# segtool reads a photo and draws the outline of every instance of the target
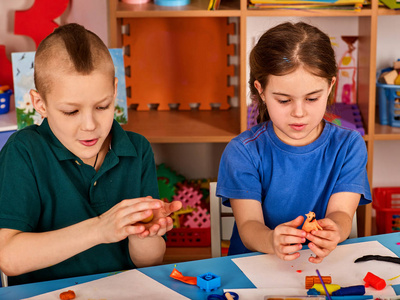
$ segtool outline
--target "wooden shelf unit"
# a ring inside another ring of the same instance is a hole
[[[400,128],[394,128],[387,126],[382,126],[377,122],[375,107],[376,78],[377,42],[378,16],[387,15],[400,15],[400,11],[396,11],[380,7],[377,0],[372,0],[370,6],[359,11],[319,10],[252,10],[247,8],[247,0],[222,0],[221,9],[216,11],[207,11],[208,0],[192,0],[190,5],[179,7],[166,7],[158,6],[152,3],[141,5],[131,5],[122,3],[117,0],[109,0],[110,47],[121,47],[121,18],[172,17],[234,17],[238,19],[239,39],[238,48],[239,64],[238,68],[239,84],[238,90],[239,102],[239,108],[228,111],[222,111],[210,112],[200,111],[195,115],[190,112],[129,112],[129,124],[125,126],[126,129],[133,130],[143,134],[153,143],[166,143],[227,142],[233,137],[246,129],[247,122],[246,89],[247,84],[246,79],[246,53],[250,50],[246,48],[246,26],[248,17],[275,17],[279,16],[296,17],[352,17],[357,18],[359,31],[358,50],[358,103],[362,116],[366,133],[364,137],[369,155],[367,167],[368,176],[371,184],[373,183],[372,173],[374,140],[400,140]],[[371,235],[371,205],[359,209],[359,233],[362,237]]]

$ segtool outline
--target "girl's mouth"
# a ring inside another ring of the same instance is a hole
[[[299,131],[303,130],[306,126],[305,124],[290,124],[289,126],[293,129],[297,131]]]

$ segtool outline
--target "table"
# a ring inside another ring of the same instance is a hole
[[[176,267],[184,275],[193,276],[193,270],[196,270],[196,274],[199,275],[209,272],[216,274],[221,277],[221,286],[218,290],[210,293],[218,293],[222,294],[223,289],[244,288],[256,288],[231,259],[234,258],[253,255],[258,255],[261,253],[251,253],[242,255],[230,256],[178,263]],[[14,300],[33,296],[82,283],[102,278],[111,274],[107,273],[79,277],[56,280],[52,281],[0,288],[0,299],[5,300]],[[143,268],[138,269],[138,270],[175,291],[191,299],[206,299],[207,293],[201,290],[196,286],[187,285],[170,278],[169,275],[174,265],[172,264]],[[353,239],[349,239],[342,243],[343,244],[371,241],[377,241],[392,251],[400,257],[400,245],[396,245],[400,240],[400,232],[397,233],[393,233]],[[400,296],[400,285],[393,285],[396,294]]]

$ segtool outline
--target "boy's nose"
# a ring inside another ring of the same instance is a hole
[[[82,116],[81,129],[85,131],[91,131],[95,129],[96,127],[96,123],[93,114],[87,113],[89,114],[82,114]]]

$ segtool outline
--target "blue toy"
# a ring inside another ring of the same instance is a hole
[[[197,286],[201,289],[207,291],[205,292],[209,292],[218,288],[221,286],[221,280],[220,276],[218,276],[212,273],[205,273],[205,274],[197,276]]]

